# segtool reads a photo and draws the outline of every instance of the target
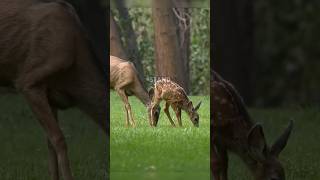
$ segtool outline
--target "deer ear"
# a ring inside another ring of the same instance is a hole
[[[249,152],[251,157],[259,162],[263,162],[266,159],[268,151],[266,142],[262,127],[260,124],[257,124],[253,126],[249,132],[247,137],[248,143]]]
[[[152,87],[148,92],[150,98],[152,98],[154,95],[154,88]]]
[[[286,129],[283,133],[276,141],[272,146],[271,149],[271,154],[275,156],[279,156],[279,155],[283,149],[284,149],[286,145],[290,135],[293,128],[293,123],[292,119],[289,123],[288,127]]]
[[[202,101],[200,101],[195,108],[195,112],[196,111],[200,108]]]

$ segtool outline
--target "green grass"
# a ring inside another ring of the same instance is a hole
[[[148,121],[146,108],[134,97],[129,97],[136,121],[138,124],[136,128],[125,128],[125,119],[124,108],[120,99],[115,93],[111,93],[110,99],[111,105],[111,124],[110,155],[111,162],[110,167],[111,174],[110,176],[111,180],[123,180],[127,179],[138,180],[149,179],[147,180],[176,179],[209,179],[210,175],[210,159],[209,150],[210,144],[209,140],[210,128],[209,124],[210,108],[209,97],[205,96],[190,97],[196,103],[202,100],[202,105],[199,110],[200,120],[200,128],[194,128],[190,120],[183,111],[182,118],[183,128],[172,128],[165,114],[162,110],[157,128],[150,128]],[[176,122],[175,113],[171,111],[172,116]]]
[[[0,180],[36,180],[49,179],[47,164],[48,153],[46,136],[43,130],[22,97],[15,95],[6,95],[0,94]],[[103,132],[93,123],[91,119],[87,117],[77,110],[69,110],[59,114],[60,123],[65,135],[67,141],[70,160],[75,179],[80,180],[101,180],[106,179],[106,169],[107,165],[106,159],[107,155],[106,146],[106,138]]]
[[[150,128],[146,116],[146,109],[134,98],[130,98],[138,126],[137,128],[125,128],[125,118],[122,104],[116,95],[112,93],[111,98],[111,180],[140,179],[148,179],[152,180],[159,179],[195,179],[199,180],[208,179],[209,173],[209,97],[191,97],[196,102],[201,99],[203,103],[200,109],[200,128],[193,128],[191,122],[183,112],[183,120],[184,128],[171,128],[167,119],[162,111],[158,128]],[[0,180],[30,180],[49,179],[47,167],[47,146],[44,132],[22,97],[15,95],[0,95]],[[262,123],[267,138],[269,143],[273,142],[283,130],[290,119],[294,119],[294,129],[285,150],[279,156],[286,170],[288,180],[320,180],[320,142],[320,112],[318,108],[297,109],[254,109],[250,111],[254,119]],[[106,179],[106,139],[104,135],[92,121],[77,110],[69,110],[60,114],[60,123],[65,134],[68,145],[68,150],[74,175],[77,180],[98,180]],[[229,172],[230,180],[252,180],[249,172],[238,157],[231,155]],[[175,113],[171,112],[173,118]]]
[[[276,109],[260,110],[254,109],[250,111],[255,120],[260,122],[263,126],[268,143],[271,145],[287,126],[290,119],[294,119],[294,128],[293,130],[287,146],[284,151],[280,155],[280,159],[283,163],[286,173],[287,180],[320,180],[320,173],[319,169],[320,165],[320,113],[319,108],[311,108],[303,109],[297,108],[295,109]],[[239,158],[234,155],[230,156],[230,167],[229,171],[230,179],[245,180],[250,180],[252,179],[248,171]]]

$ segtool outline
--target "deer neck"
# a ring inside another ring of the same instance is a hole
[[[185,111],[188,115],[190,117],[192,112],[190,110],[188,107],[188,105],[190,101],[189,99],[184,99],[186,100],[183,100],[182,104],[181,109]]]
[[[147,92],[144,88],[143,86],[141,89],[141,92],[137,94],[138,100],[139,98],[141,102],[147,107],[149,107],[151,104],[151,100]]]

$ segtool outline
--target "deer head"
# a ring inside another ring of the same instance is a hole
[[[148,107],[149,120],[150,126],[152,126],[156,127],[159,119],[161,109],[159,105],[156,106],[156,110],[151,114],[151,105],[154,94],[154,88],[151,88],[148,92],[150,100],[151,100],[151,102]],[[154,120],[154,122],[151,121]]]
[[[285,147],[293,127],[293,123],[294,122],[290,121],[289,125],[283,133],[270,148],[267,145],[266,140],[264,136],[263,130],[261,125],[257,124],[253,126],[249,132],[247,137],[248,145],[248,149],[249,155],[253,163],[249,165],[254,176],[256,180],[285,180],[285,175],[283,167],[279,161],[278,157],[281,152]]]
[[[195,127],[199,127],[199,113],[198,115],[197,111],[200,107],[202,102],[200,101],[194,109],[192,102],[193,101],[189,101],[187,105],[187,111],[190,118],[192,122]]]

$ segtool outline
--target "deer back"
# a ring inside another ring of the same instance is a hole
[[[232,126],[232,124],[238,124],[243,122],[245,124],[252,125],[249,115],[245,107],[245,105],[241,97],[237,91],[233,86],[233,85],[223,79],[220,75],[213,71],[213,75],[211,85],[211,105],[213,109],[212,113],[213,127],[216,128],[221,128],[229,126]]]

